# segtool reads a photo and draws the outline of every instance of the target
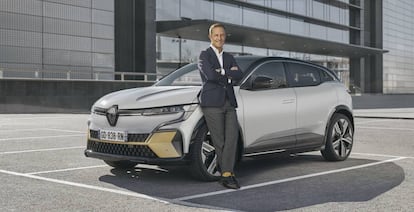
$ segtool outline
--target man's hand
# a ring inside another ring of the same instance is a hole
[[[232,66],[230,70],[235,71],[239,70],[238,69],[238,67],[237,66],[233,66],[233,68]]]

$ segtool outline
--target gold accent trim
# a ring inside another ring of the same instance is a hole
[[[176,150],[172,144],[173,139],[176,134],[176,131],[168,131],[164,132],[157,132],[151,135],[151,136],[148,141],[148,145],[151,150],[160,158],[173,158],[180,157],[180,155]]]
[[[92,141],[107,143],[115,144],[132,145],[148,146],[159,158],[176,158],[181,156],[177,151],[173,145],[172,142],[177,132],[175,131],[164,131],[162,132],[156,132],[152,134],[147,138],[145,142],[122,142],[103,140],[93,138],[88,135],[88,139]],[[89,134],[89,130],[88,129],[88,134]]]

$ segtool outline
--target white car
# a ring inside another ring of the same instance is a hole
[[[236,57],[236,61],[244,72],[244,78],[235,84],[234,90],[238,103],[237,113],[239,122],[239,135],[238,158],[277,153],[293,153],[320,150],[325,159],[331,161],[345,160],[350,154],[353,144],[354,123],[352,111],[352,100],[347,90],[332,71],[324,67],[311,63],[294,59],[275,57]],[[216,180],[219,174],[216,168],[216,154],[209,135],[209,131],[205,123],[197,95],[201,87],[201,79],[197,64],[189,64],[171,73],[152,86],[123,90],[111,93],[98,100],[93,106],[88,124],[89,134],[87,140],[86,156],[101,159],[111,166],[118,168],[131,168],[140,163],[159,165],[179,164],[188,165],[193,175],[202,180]]]

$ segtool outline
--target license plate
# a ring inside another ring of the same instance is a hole
[[[127,141],[127,133],[123,131],[116,131],[104,130],[100,130],[100,134],[99,132],[100,138],[101,140],[116,141],[123,142]]]

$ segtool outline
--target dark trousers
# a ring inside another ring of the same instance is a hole
[[[216,151],[218,164],[221,169],[221,173],[228,172],[233,173],[235,163],[237,148],[237,144],[239,132],[236,110],[230,103],[230,102],[226,100],[225,105],[221,107],[202,107],[202,110],[209,129],[211,138]]]

